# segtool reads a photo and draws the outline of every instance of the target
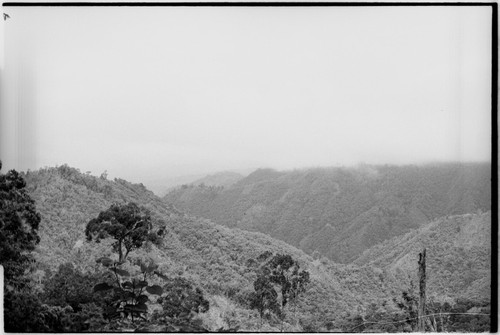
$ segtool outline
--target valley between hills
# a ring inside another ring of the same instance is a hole
[[[427,293],[428,331],[480,332],[489,330],[491,295],[491,165],[486,163],[449,163],[417,166],[361,166],[354,168],[320,168],[283,171],[259,169],[246,176],[235,174],[209,176],[194,183],[179,185],[160,198],[141,184],[82,173],[77,169],[66,165],[20,173],[26,185],[17,191],[31,198],[40,217],[38,229],[39,241],[32,247],[30,264],[23,273],[6,280],[6,322],[6,330],[27,315],[43,315],[28,322],[25,331],[154,331],[345,332],[415,332],[418,291],[418,255],[425,247],[427,254]],[[118,254],[111,229],[92,235],[90,222],[106,224],[114,221],[105,215],[131,202],[148,219],[147,238],[127,250],[127,255]],[[296,271],[289,281],[298,285],[288,304],[283,303],[286,292],[282,285],[259,282],[276,258],[286,255]],[[134,274],[149,278],[147,289],[133,299]],[[119,292],[124,306],[133,306],[111,313],[109,309]],[[4,203],[13,204],[17,198],[4,196]],[[9,185],[9,173],[2,175],[5,185]],[[294,282],[300,272],[306,276]]]

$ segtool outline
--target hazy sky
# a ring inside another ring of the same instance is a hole
[[[138,182],[159,178],[253,167],[273,167],[279,169],[314,166],[350,165],[361,162],[378,164],[391,163],[401,164],[434,161],[466,161],[489,160],[491,149],[491,7],[485,7],[263,7],[257,8],[217,7],[72,7],[5,7],[11,18],[5,22],[5,53],[2,84],[1,155],[5,167],[23,170],[65,164],[97,174],[107,170],[111,176]]]

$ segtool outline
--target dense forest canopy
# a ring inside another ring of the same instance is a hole
[[[361,165],[356,168],[319,168],[282,172],[269,169],[259,169],[228,188],[184,186],[172,191],[164,197],[165,202],[174,204],[178,208],[194,215],[210,219],[218,223],[251,231],[260,231],[297,247],[312,255],[314,251],[336,262],[347,263],[352,262],[368,248],[395,236],[401,235],[443,216],[472,213],[491,210],[491,165],[487,163],[449,163],[417,166],[379,166]]]
[[[121,179],[108,180],[106,174],[96,177],[65,165],[18,174],[11,172],[1,176],[2,204],[2,237],[7,226],[27,212],[32,219],[31,240],[25,247],[27,260],[12,258],[23,270],[23,274],[13,273],[5,280],[26,283],[23,287],[12,287],[6,296],[6,328],[11,331],[223,331],[391,331],[398,332],[415,330],[416,269],[418,253],[425,247],[428,254],[428,313],[436,315],[428,327],[440,331],[484,331],[489,329],[491,216],[486,187],[489,170],[484,165],[417,167],[365,167],[357,170],[321,169],[287,172],[259,170],[229,186],[205,185],[182,187],[161,200],[141,184],[133,184]],[[276,220],[264,226],[270,229],[287,217],[292,228],[302,219],[311,239],[316,220],[329,222],[333,235],[357,237],[353,255],[339,254],[345,264],[332,262],[333,257],[321,249],[322,239],[316,238],[318,249],[307,248],[300,243],[296,247],[258,231],[262,224],[261,218],[270,213],[269,207],[277,211]],[[374,213],[392,218],[393,236],[385,236],[381,243],[366,241],[369,231],[358,226],[377,226],[371,220],[350,222],[350,215],[361,208],[366,219]],[[178,203],[194,203],[226,217],[220,222],[184,213]],[[128,248],[117,248],[117,242],[137,229],[142,231]],[[348,228],[344,231],[331,220],[333,214]],[[416,224],[405,222],[405,217],[426,219]],[[227,223],[241,212],[243,217],[233,223]],[[333,208],[339,212],[322,212]],[[399,223],[406,228],[397,230]]]

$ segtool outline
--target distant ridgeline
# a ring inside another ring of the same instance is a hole
[[[320,168],[282,172],[261,168],[227,188],[195,186],[184,186],[168,193],[163,200],[190,214],[210,219],[226,226],[265,233],[301,249],[311,255],[318,253],[336,262],[351,263],[367,249],[390,238],[404,234],[429,222],[445,216],[485,212],[491,209],[491,165],[487,163],[454,164],[450,163],[419,166],[372,166],[364,165],[357,168]]]
[[[161,245],[147,244],[130,254],[130,258],[151,257],[158,266],[158,271],[170,278],[179,277],[201,289],[211,308],[196,317],[206,330],[229,329],[237,325],[241,331],[344,331],[368,329],[383,331],[404,331],[413,325],[399,323],[413,313],[406,306],[403,298],[410,296],[415,279],[418,253],[425,246],[428,251],[428,296],[430,301],[441,304],[448,302],[447,308],[484,311],[489,302],[490,235],[490,166],[486,164],[449,165],[421,167],[365,167],[358,169],[318,169],[288,172],[258,170],[227,188],[215,186],[183,186],[161,199],[140,184],[133,184],[121,179],[107,180],[106,176],[95,177],[66,166],[24,173],[28,191],[41,215],[39,233],[41,240],[35,251],[36,265],[35,278],[41,292],[56,284],[63,264],[72,264],[76,271],[91,275],[98,267],[94,259],[104,256],[111,257],[109,242],[96,243],[85,239],[85,224],[115,203],[135,203],[148,209],[157,225],[159,221],[164,229]],[[266,252],[291,256],[310,276],[310,283],[280,324],[276,318],[262,318],[250,299],[255,289],[256,267],[260,256]],[[463,321],[448,318],[446,330],[469,330],[470,320]],[[363,325],[367,320],[383,321],[396,320],[396,324],[380,328]],[[484,320],[478,320],[477,330],[485,330]],[[335,260],[350,264],[335,263],[320,254]]]

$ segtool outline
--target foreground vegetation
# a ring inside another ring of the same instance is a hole
[[[207,220],[186,215],[155,196],[142,186],[117,179],[110,181],[104,174],[97,178],[66,166],[19,174],[13,171],[0,175],[1,208],[0,247],[1,262],[6,267],[5,326],[7,331],[65,332],[74,331],[267,331],[415,331],[415,290],[407,271],[394,265],[398,254],[393,244],[381,245],[358,260],[356,264],[343,265],[334,263],[319,255],[311,256],[287,244],[262,234],[224,227]],[[433,314],[429,328],[438,331],[487,331],[489,326],[489,296],[483,294],[482,283],[488,280],[481,268],[469,272],[463,287],[468,288],[469,295],[461,298],[460,293],[431,282],[428,314]],[[433,237],[417,231],[403,238],[430,244],[444,241],[440,230],[435,228]],[[478,230],[477,245],[468,247],[477,258],[489,253],[481,248],[483,230]],[[449,277],[465,270],[468,264],[446,262]],[[435,225],[450,230],[461,216]],[[487,213],[476,216],[476,225],[487,224]],[[384,258],[384,248],[393,248],[393,256]],[[461,223],[456,226],[471,229],[469,224]],[[461,244],[457,242],[455,247],[461,251]]]

